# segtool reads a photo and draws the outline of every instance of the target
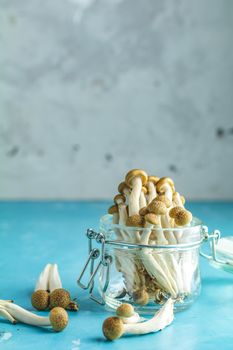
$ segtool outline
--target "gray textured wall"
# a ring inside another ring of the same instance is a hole
[[[108,198],[113,195],[117,184],[128,168],[141,167],[157,175],[170,175],[176,182],[178,190],[192,198],[233,198],[233,44],[233,0],[168,1],[162,0],[0,0],[0,198]]]

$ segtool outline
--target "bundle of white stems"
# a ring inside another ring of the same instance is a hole
[[[118,187],[119,194],[114,197],[115,204],[109,208],[108,213],[112,215],[112,223],[117,225],[114,230],[117,238],[117,240],[130,243],[148,245],[178,245],[182,243],[187,243],[192,238],[189,234],[189,229],[192,218],[192,214],[184,208],[185,200],[183,196],[176,192],[173,180],[167,177],[159,178],[155,176],[148,176],[145,171],[138,169],[133,169],[127,173],[124,181]],[[149,299],[153,299],[157,302],[162,302],[161,297],[166,295],[167,297],[178,298],[191,294],[193,275],[196,268],[193,264],[192,251],[178,252],[170,252],[169,249],[160,249],[143,248],[138,250],[137,255],[128,253],[121,249],[116,250],[116,266],[118,270],[122,272],[128,294],[133,297],[135,302],[142,305],[148,303]]]

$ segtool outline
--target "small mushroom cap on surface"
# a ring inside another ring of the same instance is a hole
[[[54,307],[50,312],[49,317],[53,330],[57,331],[57,332],[61,331],[67,326],[68,322],[68,315],[66,311],[61,307]]]
[[[157,215],[165,215],[167,211],[167,208],[164,202],[156,200],[153,200],[148,206],[148,208],[147,206],[149,212],[152,213],[156,214]]]
[[[134,308],[131,304],[125,303],[121,304],[116,310],[116,312],[117,316],[122,317],[129,317],[133,316],[135,311],[134,312]]]
[[[118,209],[117,205],[112,205],[110,208],[109,206],[108,213],[112,215],[118,213]]]
[[[32,293],[31,300],[32,306],[38,310],[45,310],[49,305],[49,293],[45,290],[38,290]]]
[[[155,183],[153,184],[156,185],[156,183],[161,179],[159,177],[155,176],[148,176],[148,180],[146,181],[151,182]]]
[[[148,177],[146,172],[140,169],[134,169],[130,171],[129,171],[126,176],[125,179],[126,184],[130,187],[132,187],[132,182],[134,178],[139,177],[141,178],[142,184],[143,185],[145,185]]]
[[[171,207],[172,203],[165,195],[161,195],[157,196],[154,200],[164,202],[167,208]]]
[[[148,210],[147,207],[144,207],[139,210],[139,215],[144,216],[147,214],[148,214]]]
[[[132,296],[133,296],[133,299],[136,304],[140,305],[144,305],[148,304],[149,300],[149,295],[145,289],[142,289],[135,291]]]
[[[178,206],[173,207],[169,212],[169,216],[172,218],[175,218],[176,217],[178,212],[181,211],[185,210],[183,209],[185,208]]]
[[[148,213],[150,214],[146,214],[144,218],[145,219],[145,223],[146,222],[153,225],[158,225],[160,224],[160,220],[159,220],[158,216],[152,213]]]
[[[170,185],[170,186],[174,193],[175,191],[174,183],[172,179],[168,177],[162,177],[156,184],[156,189],[158,193],[160,193],[164,184],[166,184],[166,183]]]
[[[144,221],[143,217],[141,215],[137,214],[136,214],[134,215],[133,215],[127,218],[126,222],[126,226],[139,227],[143,227]]]
[[[115,204],[118,204],[118,202],[123,202],[123,204],[126,200],[125,196],[121,194],[117,194],[114,198],[115,199],[113,199]]]
[[[59,307],[61,307],[65,309],[69,304],[71,300],[70,295],[70,293],[66,290],[62,288],[57,288],[59,289],[55,289],[50,295],[50,308]]]
[[[192,219],[192,215],[191,212],[188,211],[184,209],[179,211],[178,211],[175,217],[175,224],[179,226],[183,226],[188,224],[190,223]]]
[[[114,340],[118,338],[120,338],[124,331],[124,325],[122,320],[118,317],[109,317],[103,322],[102,329],[104,336],[109,340]]]
[[[125,181],[121,182],[118,186],[118,190],[120,194],[124,194],[124,190],[126,189],[129,190],[130,189],[128,185],[127,185]]]

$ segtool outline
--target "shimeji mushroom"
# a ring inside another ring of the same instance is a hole
[[[160,194],[164,194],[165,198],[166,196],[172,205],[173,192],[175,191],[174,184],[173,180],[167,177],[163,177],[157,182],[156,187],[158,193]],[[176,244],[177,242],[175,236],[171,230],[167,230],[166,232],[165,230],[165,236],[170,244]],[[171,225],[168,214],[166,214],[161,217],[162,222],[162,226],[165,228],[169,228],[172,226]]]
[[[124,180],[123,182],[121,182],[118,186],[118,192],[123,195],[125,196],[127,204],[128,202],[128,198],[130,193],[130,189]]]
[[[61,279],[59,273],[57,264],[53,264],[50,270],[49,282],[50,296],[50,302],[49,307],[52,308],[56,307],[60,307],[68,309],[72,311],[78,311],[78,307],[77,303],[73,300],[71,300],[70,294],[66,289],[62,288],[62,284]]]
[[[188,251],[184,251],[186,252],[180,253],[183,257],[180,261],[181,266],[181,270],[183,278],[183,289],[185,293],[190,293],[191,291],[191,285],[193,274],[195,270],[195,266],[193,266],[192,261],[192,252]],[[169,215],[174,219],[175,223],[175,227],[179,228],[186,225],[190,223],[192,219],[192,214],[188,211],[186,210],[182,207],[177,206],[170,210]],[[184,234],[180,229],[177,233],[181,232],[179,236],[180,237],[187,236],[187,232]],[[179,239],[179,243],[185,243],[185,237],[181,239]]]
[[[35,289],[31,297],[31,302],[33,307],[34,307],[38,310],[44,310],[48,307],[49,303],[49,292],[48,294],[49,286],[49,279],[50,273],[52,266],[51,264],[47,264],[44,269],[40,274],[38,279],[36,283]]]
[[[5,318],[9,315],[16,321],[24,323],[35,326],[51,326],[56,331],[61,331],[67,326],[68,322],[68,316],[66,311],[62,307],[57,307],[51,310],[49,316],[44,317],[40,316],[28,311],[21,307],[13,303],[4,300],[0,300],[0,309],[6,311]],[[0,314],[3,316],[3,313]]]
[[[147,198],[148,199],[148,203],[150,203],[155,197],[156,199],[157,194],[156,189],[156,184],[159,180],[159,178],[155,176],[148,176],[148,180],[147,184],[148,192],[149,192]]]
[[[119,225],[121,226],[125,226],[128,216],[125,201],[126,200],[123,194],[117,194],[114,198],[114,203],[118,206],[119,218]],[[127,233],[124,229],[120,229],[120,232],[124,241],[128,241],[130,238],[128,232]]]
[[[171,324],[174,318],[174,311],[173,313],[174,306],[174,302],[172,299],[168,299],[168,300],[162,307],[158,312],[156,312],[154,316],[149,320],[142,322],[130,324],[124,324],[119,317],[110,317],[105,320],[102,327],[103,333],[105,337],[109,340],[114,340],[119,338],[125,334],[137,335],[146,334],[159,331]]]
[[[135,291],[134,292],[132,296],[135,303],[142,306],[147,305],[149,302],[149,295],[145,289],[143,288],[140,289]]]
[[[139,208],[140,210],[139,204],[140,196],[142,188],[142,186],[146,184],[147,180],[147,175],[145,171],[138,169],[133,169],[127,173],[125,180],[126,184],[131,188],[131,192],[129,196],[129,216],[131,216],[139,213]]]
[[[138,313],[135,312],[134,308],[131,304],[125,303],[123,303],[118,307],[116,311],[116,315],[124,322],[122,323],[136,323],[140,321],[141,319]]]

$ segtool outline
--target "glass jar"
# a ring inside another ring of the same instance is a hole
[[[175,301],[175,310],[181,310],[190,306],[199,295],[201,287],[201,283],[199,263],[200,247],[203,240],[213,239],[212,248],[219,237],[219,232],[215,231],[212,235],[208,235],[208,230],[199,219],[194,218],[189,226],[181,228],[159,228],[150,227],[144,228],[124,226],[112,223],[112,215],[106,215],[100,218],[100,234],[90,229],[86,233],[89,240],[89,257],[78,280],[79,285],[84,289],[89,289],[90,298],[115,310],[120,304],[125,302],[133,304],[136,310],[141,313],[153,313],[171,296]],[[87,285],[82,282],[85,272],[90,264],[90,275]],[[140,244],[140,240],[143,235],[149,235],[149,245]],[[99,297],[95,295],[95,280],[98,280]],[[92,247],[95,241],[101,245],[101,249]],[[124,236],[124,241],[118,238]],[[167,243],[161,244],[162,240]],[[204,254],[208,258],[212,258]]]
[[[202,240],[202,225],[200,220],[194,218],[190,226],[185,228],[159,229],[143,228],[123,226],[112,224],[112,220],[111,215],[106,215],[100,219],[100,232],[104,234],[106,240],[105,249],[105,253],[111,257],[111,270],[109,274],[109,279],[108,288],[104,291],[106,276],[105,266],[101,266],[99,273],[99,291],[106,305],[111,308],[116,309],[120,304],[125,302],[133,304],[135,308],[138,312],[153,312],[163,304],[170,296],[176,300],[175,309],[183,309],[191,305],[200,293],[201,284],[199,264],[199,256],[200,244]],[[165,239],[172,235],[174,244],[158,244],[158,236],[166,242],[171,241]],[[141,235],[149,235],[149,245],[141,245],[140,242]],[[121,242],[118,239],[120,232],[128,241]]]

